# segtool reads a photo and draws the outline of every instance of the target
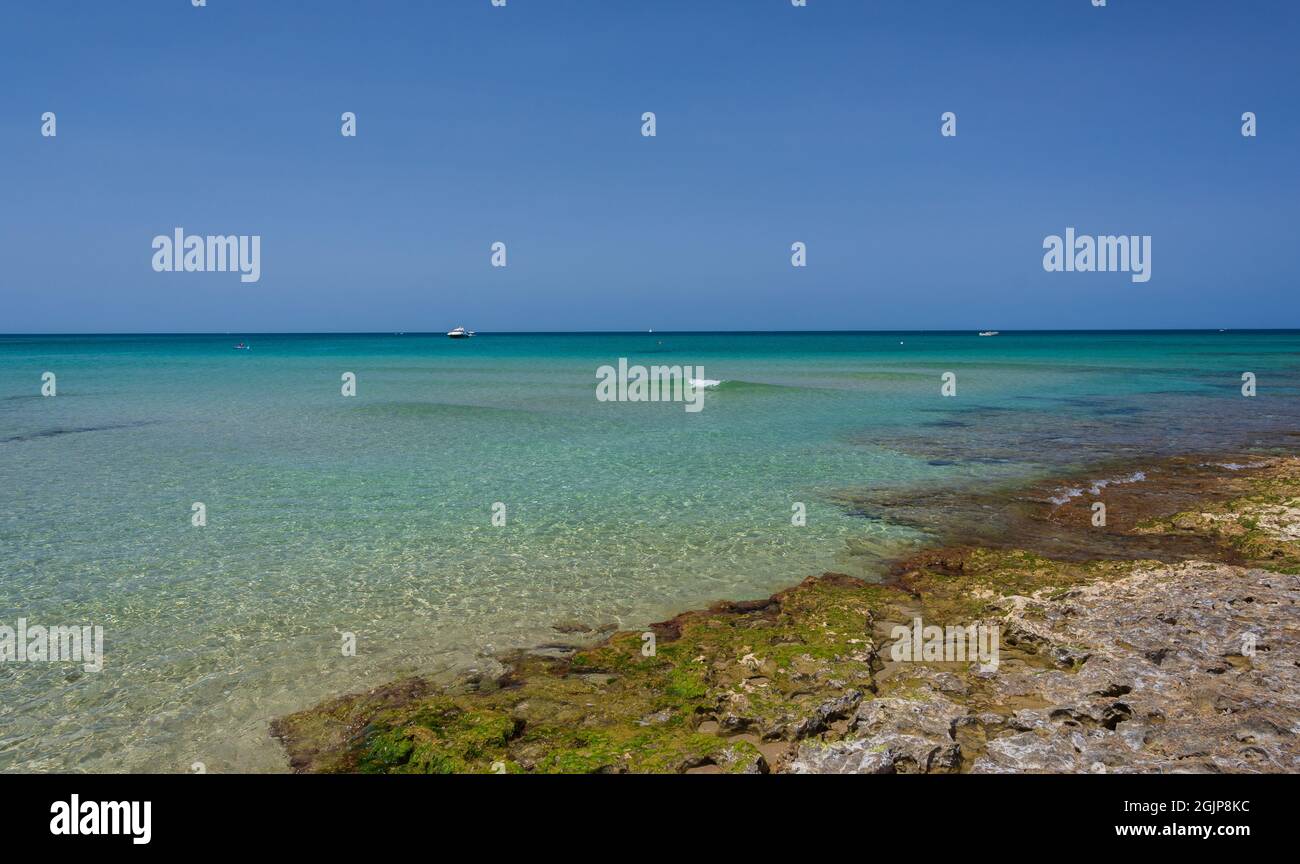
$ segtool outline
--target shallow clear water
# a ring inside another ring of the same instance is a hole
[[[185,770],[199,760],[211,771],[286,769],[285,759],[266,731],[271,718],[409,672],[462,672],[495,650],[565,639],[551,625],[567,621],[635,627],[716,599],[758,597],[827,568],[871,577],[889,557],[925,539],[886,519],[865,519],[838,504],[849,492],[1014,480],[1113,455],[1236,448],[1300,429],[1300,332],[1241,333],[963,333],[482,335],[458,342],[436,335],[0,337],[0,623],[95,624],[105,627],[105,670],[83,674],[78,664],[0,663],[0,770]],[[703,412],[687,413],[681,404],[605,403],[595,399],[596,368],[623,356],[634,363],[695,364],[723,384],[706,392]],[[1258,375],[1258,397],[1241,397],[1241,373]],[[39,396],[44,371],[57,373],[57,397]],[[191,527],[191,503],[207,505],[208,526]],[[342,632],[357,634],[357,657],[341,656]],[[957,374],[957,396],[939,395],[944,371]],[[339,394],[344,371],[358,375],[354,399]],[[790,524],[795,501],[807,504],[807,526]],[[506,506],[506,526],[492,526],[493,503]]]

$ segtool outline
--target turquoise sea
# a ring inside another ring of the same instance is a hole
[[[498,650],[572,639],[554,625],[638,627],[710,601],[758,597],[827,569],[875,577],[888,559],[927,539],[916,530],[843,504],[865,490],[907,493],[1034,478],[1109,458],[1278,445],[1300,426],[1300,331],[1205,332],[802,333],[480,334],[464,341],[428,334],[310,335],[0,336],[0,624],[102,625],[106,636],[104,669],[90,673],[71,663],[0,663],[0,770],[155,771],[280,771],[288,765],[267,730],[271,718],[409,673],[451,674],[487,667]],[[602,403],[595,398],[596,369],[624,357],[632,363],[702,365],[711,387],[698,414],[677,403]],[[1259,395],[1242,397],[1242,373],[1255,373]],[[207,527],[191,526],[193,503],[207,505]],[[344,372],[357,375],[356,397],[340,395]],[[42,373],[56,375],[57,396],[41,396]],[[941,396],[943,373],[956,374],[956,396]],[[358,639],[355,658],[340,651],[346,633]],[[806,506],[806,525],[791,524],[796,503]],[[505,507],[505,526],[492,524],[497,502]]]

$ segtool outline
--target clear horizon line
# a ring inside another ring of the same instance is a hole
[[[755,329],[718,330],[712,329],[682,330],[475,330],[474,335],[642,335],[657,334],[678,335],[701,334],[719,335],[828,334],[910,334],[925,333],[936,334],[994,332],[1000,334],[1023,333],[1139,333],[1300,332],[1300,327],[1166,327],[1100,328],[1016,328],[1005,330],[971,328],[816,329],[799,329],[777,330]],[[62,331],[0,332],[0,338],[19,337],[133,336],[399,336],[445,336],[447,331],[437,330],[265,330],[159,331]]]

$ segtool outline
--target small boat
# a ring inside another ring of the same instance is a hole
[[[977,334],[982,337],[994,336],[999,335],[999,331],[991,330],[987,331],[982,331]]]
[[[463,326],[459,326],[445,334],[450,338],[467,338],[475,334],[471,331],[467,331]]]
[[[241,342],[234,346],[234,350],[251,350],[251,346],[248,345],[242,342]]]

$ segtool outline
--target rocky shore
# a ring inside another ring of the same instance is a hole
[[[1027,489],[968,493],[950,507],[968,516],[949,544],[900,560],[882,585],[828,572],[768,598],[689,612],[640,632],[618,632],[593,647],[522,652],[503,658],[504,671],[440,689],[424,679],[406,679],[278,719],[272,728],[297,772],[648,772],[723,773],[1294,772],[1300,764],[1300,457],[1252,456],[1178,457],[1140,468],[1121,466]],[[920,619],[927,627],[982,628],[999,636],[997,660],[898,657],[898,633]],[[906,518],[906,502],[862,501],[862,507],[881,506]]]

